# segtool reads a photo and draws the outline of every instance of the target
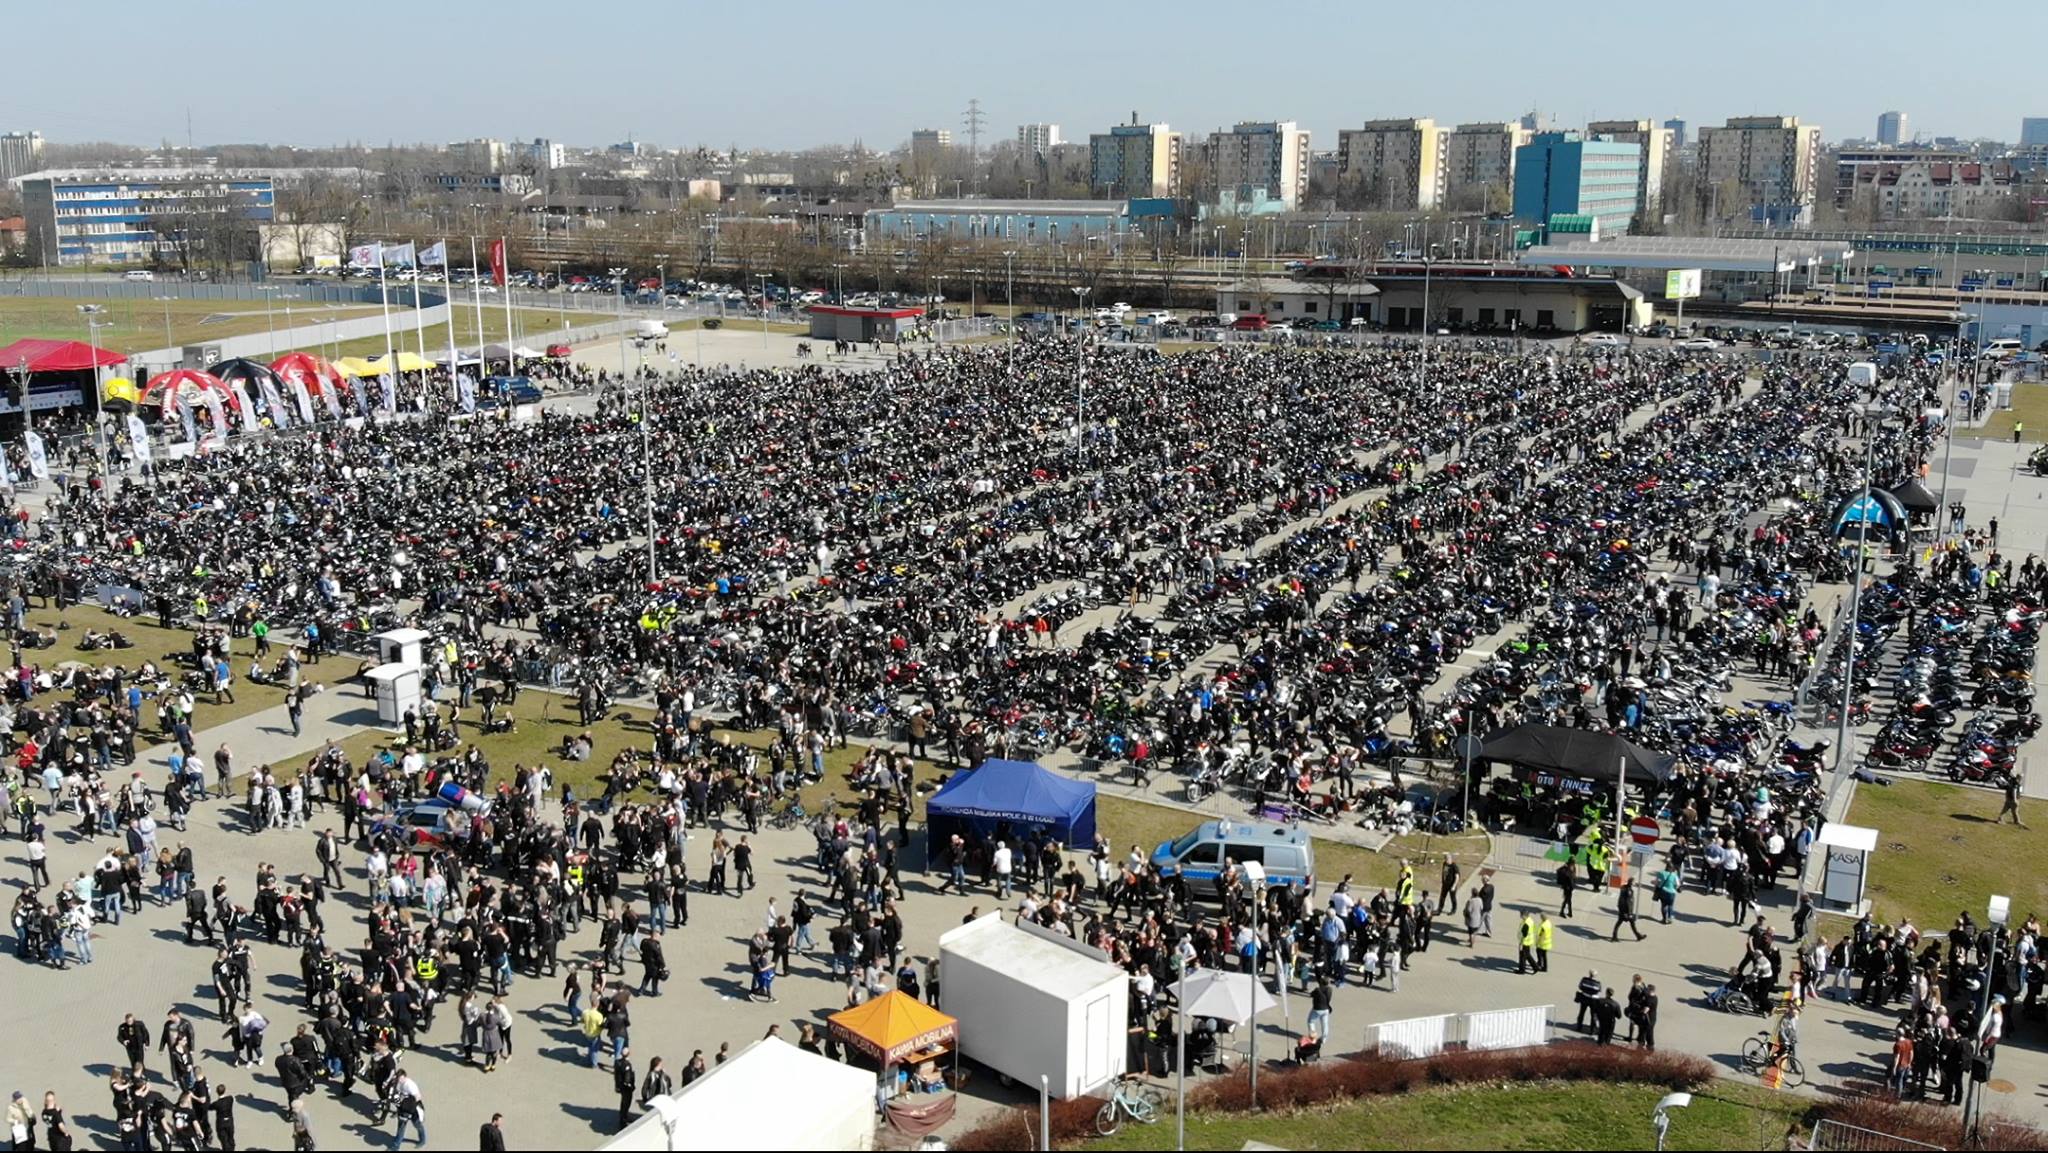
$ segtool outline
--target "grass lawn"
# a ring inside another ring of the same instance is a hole
[[[97,316],[97,340],[101,346],[125,352],[166,347],[166,316],[171,344],[178,346],[287,328],[288,319],[281,303],[267,313],[264,302],[237,301],[124,299],[85,301],[71,298],[16,297],[0,295],[0,345],[28,337],[84,341],[87,337],[85,318],[78,311],[79,303],[91,303],[105,310]],[[376,308],[360,306],[310,306],[303,301],[293,307],[288,323],[295,325],[376,315]]]
[[[2023,423],[2022,441],[2039,442],[2048,439],[2048,384],[2032,383],[2015,383],[2012,394],[2013,407],[2009,410],[1994,411],[1989,416],[1980,434],[1989,439],[2009,440],[2015,420]]]
[[[1189,1114],[1186,1148],[1196,1150],[1237,1150],[1251,1140],[1286,1149],[1539,1149],[1560,1150],[1649,1149],[1655,1142],[1650,1116],[1666,1088],[1638,1084],[1538,1083],[1437,1089],[1299,1111],[1253,1114]],[[1672,1111],[1667,1147],[1676,1150],[1749,1150],[1781,1148],[1787,1127],[1801,1119],[1809,1103],[1799,1096],[1720,1081],[1693,1096],[1690,1107]],[[1116,1136],[1070,1146],[1090,1150],[1158,1150],[1174,1148],[1176,1132],[1169,1102],[1164,1119],[1150,1127],[1128,1123]]]
[[[512,313],[514,340],[541,350],[558,339],[562,329],[561,316],[553,310],[515,308]],[[381,335],[323,345],[302,345],[303,350],[329,357],[379,357],[385,352],[385,338]],[[467,299],[457,299],[454,314],[454,336],[457,347],[473,351],[479,346],[476,313]],[[503,305],[487,298],[483,303],[482,344],[506,343],[507,319]],[[394,308],[392,315],[392,345],[397,348],[419,352],[411,313]],[[445,354],[449,339],[449,326],[444,323],[426,327],[424,335],[427,357]],[[593,313],[568,312],[565,317],[571,328],[601,323],[614,318]]]
[[[39,631],[57,630],[58,642],[54,649],[24,650],[24,660],[49,668],[74,660],[95,667],[137,668],[146,661],[154,661],[178,682],[184,669],[173,660],[174,654],[189,653],[193,632],[183,628],[160,628],[153,614],[122,619],[96,606],[71,606],[60,615],[54,608],[33,609],[26,615],[29,625]],[[235,641],[231,663],[236,679],[233,702],[216,705],[212,692],[196,694],[195,731],[284,703],[282,689],[249,683],[244,677],[253,654],[253,640],[242,638]],[[77,644],[88,629],[103,631],[117,629],[136,643],[134,648],[116,650],[79,651]],[[137,748],[145,748],[161,739],[154,725],[154,707],[147,707]],[[273,648],[273,659],[282,652]]]
[[[1868,890],[1876,921],[1895,923],[1906,916],[1927,933],[1947,930],[1963,910],[1982,924],[1988,897],[1995,893],[2011,896],[2013,924],[2036,912],[2048,913],[2048,875],[2037,869],[2041,830],[2048,825],[2048,802],[2022,799],[2021,810],[2032,831],[1992,823],[2003,801],[1998,792],[1946,783],[1898,780],[1890,787],[1858,786],[1848,823],[1878,829],[1878,847],[1870,864]]]

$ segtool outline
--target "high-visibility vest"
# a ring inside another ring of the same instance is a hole
[[[1414,904],[1415,886],[1412,876],[1403,876],[1400,882],[1399,891],[1399,904],[1408,905]]]
[[[1537,926],[1533,920],[1525,917],[1521,926],[1520,942],[1523,947],[1532,947],[1536,941]]]
[[[1545,920],[1538,927],[1537,947],[1542,950],[1548,950],[1553,947],[1554,931],[1551,921]]]
[[[436,980],[439,974],[438,968],[431,956],[423,956],[416,963],[416,972],[422,981],[430,982]]]

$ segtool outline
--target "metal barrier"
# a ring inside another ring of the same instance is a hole
[[[1551,1004],[1508,1009],[1434,1015],[1368,1025],[1364,1049],[1387,1059],[1412,1059],[1433,1056],[1455,1046],[1470,1050],[1492,1050],[1533,1047],[1546,1044],[1550,1038]]]
[[[1860,1153],[1864,1151],[1902,1151],[1941,1150],[1945,1147],[1904,1138],[1835,1121],[1823,1119],[1815,1123],[1807,1148],[1813,1150],[1841,1151],[1845,1153]]]

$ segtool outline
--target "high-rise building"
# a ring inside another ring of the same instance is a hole
[[[1604,137],[1613,142],[1635,145],[1639,150],[1637,201],[1640,210],[1648,215],[1661,209],[1664,176],[1672,170],[1672,154],[1676,146],[1674,132],[1670,128],[1657,126],[1649,119],[1595,121],[1587,125],[1586,134],[1589,138]]]
[[[1017,143],[1020,150],[1027,155],[1045,154],[1063,142],[1059,125],[1051,123],[1021,124],[1017,130]]]
[[[1134,112],[1131,123],[1113,126],[1109,132],[1089,135],[1090,184],[1095,190],[1126,198],[1171,197],[1179,192],[1181,134],[1171,131],[1167,124],[1140,124]]]
[[[550,170],[564,167],[566,163],[566,150],[562,144],[543,138],[536,138],[526,149],[528,158],[539,168]]]
[[[1877,121],[1876,136],[1877,142],[1882,145],[1896,147],[1911,140],[1907,126],[1909,121],[1906,113],[1899,111],[1887,111],[1880,114]]]
[[[41,166],[43,139],[38,131],[0,133],[0,180],[10,180],[38,170]]]
[[[1673,149],[1682,149],[1687,146],[1688,138],[1688,125],[1685,120],[1676,118],[1664,120],[1662,127],[1672,132]]]
[[[1530,140],[1535,130],[1517,122],[1480,122],[1460,125],[1443,137],[1444,169],[1443,197],[1446,205],[1456,210],[1491,210],[1489,203],[1497,194],[1504,203],[1512,186],[1516,149]],[[1539,121],[1541,117],[1531,112],[1523,121]]]
[[[1518,126],[1530,134],[1548,131],[1550,127],[1548,115],[1537,111],[1532,110],[1519,117],[1517,122]]]
[[[474,172],[495,173],[504,170],[506,159],[506,147],[502,141],[488,138],[480,138],[467,141],[452,143],[447,148],[452,166],[459,170]]]
[[[1290,209],[1297,207],[1307,187],[1310,156],[1309,133],[1290,122],[1241,122],[1227,132],[1212,133],[1207,147],[1215,189],[1232,193],[1240,204],[1263,199],[1280,201]]]
[[[2048,146],[2048,117],[2027,117],[2022,119],[2019,144],[2021,148]]]
[[[1702,208],[1724,216],[1747,208],[1755,218],[1774,224],[1802,223],[1809,219],[1817,187],[1821,129],[1791,116],[1732,117],[1721,127],[1704,127],[1699,132],[1698,191]],[[1723,189],[1733,185],[1733,195],[1743,202],[1732,205]]]
[[[913,159],[929,159],[936,160],[952,147],[952,133],[946,129],[918,129],[911,134],[910,148]]]
[[[1339,170],[1344,179],[1362,181],[1370,207],[1388,210],[1416,210],[1436,207],[1444,186],[1444,157],[1440,130],[1431,118],[1369,120],[1361,128],[1339,131]]]
[[[1573,132],[1540,133],[1518,150],[1514,182],[1513,212],[1517,221],[1543,227],[1559,216],[1587,216],[1593,218],[1599,236],[1625,235],[1637,210],[1641,145],[1608,140],[1588,140]]]

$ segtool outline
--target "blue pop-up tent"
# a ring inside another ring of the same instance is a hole
[[[1066,846],[1092,847],[1096,831],[1096,789],[1094,784],[1070,779],[1032,762],[987,760],[974,770],[956,774],[927,801],[928,841],[936,847],[956,832],[966,837],[970,830],[989,837],[1004,822],[1018,836],[1045,827]]]

